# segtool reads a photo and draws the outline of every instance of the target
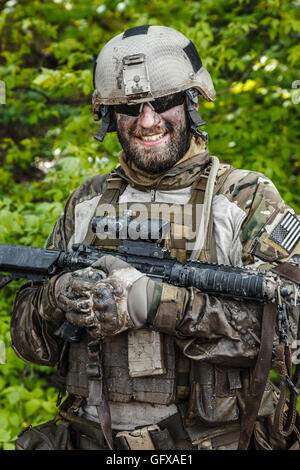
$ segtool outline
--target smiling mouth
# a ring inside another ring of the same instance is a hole
[[[162,140],[168,135],[168,131],[163,132],[158,134],[147,135],[143,136],[135,136],[135,138],[142,142],[146,144],[157,143]]]

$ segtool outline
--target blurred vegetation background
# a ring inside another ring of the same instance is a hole
[[[67,196],[86,177],[111,170],[117,163],[120,147],[115,135],[109,134],[101,144],[93,139],[98,124],[93,122],[91,110],[92,74],[94,61],[103,45],[112,37],[130,27],[146,24],[171,26],[182,32],[195,43],[205,66],[213,76],[218,99],[212,104],[201,100],[199,112],[207,122],[205,129],[209,134],[209,150],[223,161],[233,163],[236,167],[259,171],[271,178],[288,204],[300,211],[300,184],[299,137],[300,85],[299,0],[195,0],[65,0],[0,0],[0,79],[6,84],[6,104],[0,104],[0,243],[43,246],[53,224],[62,211]],[[19,283],[15,282],[2,290],[0,296],[0,427],[0,448],[12,450],[14,437],[28,424],[37,424],[52,418],[55,412],[57,391],[51,384],[51,369],[26,364],[17,357],[10,346],[9,324],[13,298]]]

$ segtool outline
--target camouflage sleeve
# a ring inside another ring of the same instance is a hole
[[[52,289],[58,276],[55,276],[46,282],[26,282],[17,293],[15,298],[11,320],[11,332],[12,346],[17,355],[22,359],[28,362],[43,365],[55,366],[59,358],[61,343],[53,334],[58,327],[64,320],[64,313],[59,309],[55,305],[52,294]],[[65,224],[65,218],[68,213],[68,203],[65,212],[57,221],[47,242],[46,246],[53,249],[66,249],[69,234],[66,229]]]
[[[230,174],[228,179],[224,188],[224,194],[230,202],[235,204],[245,212],[245,218],[241,228],[240,239],[243,247],[242,258],[243,265],[254,265],[263,269],[269,269],[281,263],[287,262],[296,254],[300,252],[300,219],[293,209],[287,205],[281,197],[273,182],[265,176],[259,173],[242,170],[236,170]]]
[[[246,367],[251,365],[258,352],[262,311],[262,307],[253,302],[243,302],[231,300],[225,300],[215,296],[204,294],[193,288],[180,288],[162,283],[157,288],[160,292],[156,314],[153,321],[153,328],[161,332],[175,336],[178,344],[186,356],[198,360],[204,360],[223,365]],[[173,314],[176,309],[176,315]]]
[[[255,302],[232,300],[205,294],[193,288],[186,289],[160,284],[157,289],[156,300],[157,309],[153,324],[154,329],[176,336],[178,344],[187,356],[199,360],[205,359],[218,364],[246,367],[253,364],[259,349],[261,330],[261,323],[263,306]],[[223,194],[246,212],[240,234],[242,246],[242,260],[244,265],[250,265],[266,269],[270,269],[281,263],[292,262],[300,252],[300,225],[299,218],[292,209],[285,204],[272,182],[260,174],[239,171],[239,181],[233,171]],[[288,333],[290,344],[296,339],[298,325],[299,307],[289,306],[289,316],[291,327]],[[273,344],[278,342],[277,333]]]
[[[56,307],[52,290],[57,277],[56,275],[48,281],[43,283],[39,282],[26,282],[21,288],[16,295],[12,313],[11,324],[11,330],[12,346],[18,356],[22,359],[31,363],[52,366],[56,364],[60,356],[61,342],[53,333],[64,320],[64,313]],[[76,204],[83,198],[87,198],[92,197],[102,190],[105,175],[99,175],[99,176],[88,179],[72,193],[68,199],[63,213],[56,223],[45,245],[51,249],[68,250],[68,244],[74,232],[74,216]]]

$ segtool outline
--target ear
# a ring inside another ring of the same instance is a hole
[[[197,101],[196,108],[198,112],[199,105],[199,102]]]

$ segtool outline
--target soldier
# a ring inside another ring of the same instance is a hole
[[[114,256],[103,256],[92,267],[72,273],[62,273],[43,283],[25,283],[16,296],[11,325],[12,345],[19,357],[32,363],[59,367],[66,380],[67,399],[61,405],[59,415],[69,424],[70,440],[68,446],[77,449],[277,449],[298,448],[298,434],[294,398],[296,391],[290,379],[290,346],[297,337],[298,307],[291,305],[287,306],[290,327],[284,332],[275,322],[277,312],[254,301],[241,301],[212,296],[193,288],[181,288],[151,279]],[[212,102],[217,97],[210,75],[204,67],[194,44],[178,31],[163,26],[140,26],[128,30],[109,41],[101,51],[95,64],[93,104],[94,118],[102,121],[96,137],[102,141],[106,133],[116,131],[122,148],[119,166],[109,174],[98,175],[83,182],[69,197],[63,214],[56,223],[46,245],[51,249],[72,250],[72,244],[96,245],[102,247],[117,248],[123,241],[112,227],[137,217],[143,221],[164,220],[163,209],[170,214],[168,228],[161,242],[179,261],[198,260],[238,266],[252,266],[278,270],[294,282],[299,282],[300,223],[294,211],[284,203],[272,182],[262,174],[234,168],[209,155],[206,133],[197,128],[204,123],[198,113],[198,96]],[[83,330],[80,340],[67,343],[56,333],[66,319]],[[274,366],[281,372],[281,398],[268,379],[272,350]],[[283,411],[288,379],[292,398],[287,421]],[[105,236],[97,224],[104,220],[111,222]]]

